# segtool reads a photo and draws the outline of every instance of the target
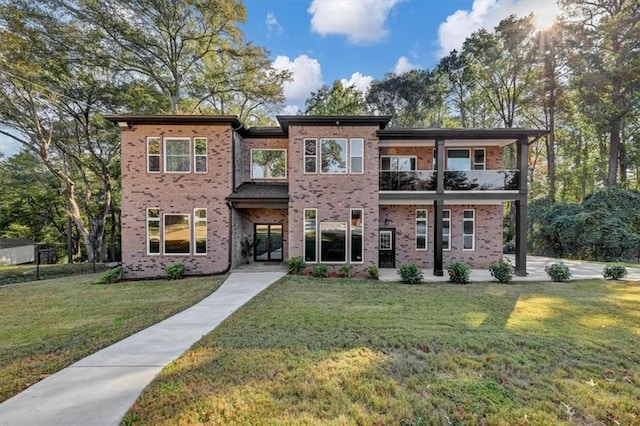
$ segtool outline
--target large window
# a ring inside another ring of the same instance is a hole
[[[475,248],[475,214],[474,210],[463,210],[463,251],[473,251]]]
[[[471,170],[470,149],[447,149],[447,161],[446,170],[453,171],[464,171]]]
[[[147,239],[146,237],[147,254],[151,255],[160,253],[160,213],[159,208],[153,207],[155,208],[147,208]]]
[[[304,209],[304,258],[305,262],[315,263],[317,260],[317,209]]]
[[[347,139],[320,139],[321,149],[321,173],[330,174],[342,174],[347,173]]]
[[[191,238],[190,223],[190,215],[186,214],[166,214],[162,217],[164,218],[164,254],[190,254],[190,242]]]
[[[165,154],[164,164],[165,168],[165,172],[173,173],[186,172],[186,173],[190,172],[191,168],[190,139],[186,138],[165,138],[164,142]]]
[[[442,244],[443,250],[447,250],[447,251],[451,250],[451,210],[443,210],[443,215],[442,238]]]
[[[350,259],[351,263],[363,263],[363,228],[364,224],[363,219],[363,209],[352,209],[350,212],[351,219],[350,224],[350,235],[351,257]]]
[[[317,139],[304,139],[304,173],[317,173]]]
[[[195,208],[194,211],[194,235],[195,249],[194,254],[199,255],[203,255],[207,253],[207,210],[204,208]]]
[[[286,178],[286,150],[282,149],[251,149],[251,162],[252,166],[251,177],[254,179],[279,179]]]
[[[147,140],[147,171],[150,173],[155,173],[160,172],[160,153],[161,155],[160,146],[160,137],[148,137]]]
[[[386,171],[412,171],[416,170],[416,156],[381,156],[381,170]]]
[[[350,172],[352,173],[359,174],[363,173],[364,165],[364,139],[358,138],[360,139],[350,139]]]
[[[194,139],[194,155],[195,173],[207,173],[207,139],[202,137],[198,137]]]
[[[346,248],[347,238],[347,224],[344,222],[320,222],[321,242],[321,262],[344,263],[347,259],[347,252]]]
[[[416,250],[427,250],[427,209],[417,209],[416,212],[415,234],[416,244]]]

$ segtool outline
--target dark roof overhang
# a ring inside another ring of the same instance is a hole
[[[288,184],[283,183],[244,182],[225,199],[237,208],[259,208],[263,207],[280,208],[287,208],[289,200]]]
[[[276,117],[284,132],[288,135],[288,130],[290,125],[311,126],[376,126],[380,129],[384,129],[391,119],[391,116],[340,116],[332,115],[328,116],[306,115],[278,115]]]
[[[378,133],[380,140],[436,140],[440,139],[449,140],[516,140],[523,138],[534,138],[549,134],[548,130],[509,128],[487,129],[453,128],[389,128],[379,130]]]
[[[236,130],[244,128],[242,123],[237,116],[229,115],[105,115],[102,117],[121,128],[131,127],[136,124],[162,124],[181,125],[204,124],[225,124],[231,126]]]

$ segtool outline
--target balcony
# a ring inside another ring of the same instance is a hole
[[[518,190],[519,174],[518,170],[472,170],[468,171],[444,171],[444,191],[513,191]],[[436,191],[437,187],[436,171],[379,171],[379,191]]]

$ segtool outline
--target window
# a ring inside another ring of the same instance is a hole
[[[340,174],[347,173],[347,139],[320,139],[321,147],[321,173],[330,174]]]
[[[346,242],[347,224],[344,222],[320,222],[321,240],[320,244],[321,258],[321,262],[334,262],[332,263],[346,262],[347,258]]]
[[[485,159],[485,150],[484,148],[480,148],[478,149],[474,149],[474,162],[473,169],[476,170],[485,170],[486,166]]]
[[[251,171],[251,178],[256,179],[279,179],[286,178],[286,150],[282,149],[251,149],[251,162],[252,166]]]
[[[416,156],[381,156],[381,170],[386,171],[412,171],[416,170]]]
[[[350,139],[350,172],[359,174],[363,173],[363,164],[364,156],[363,158],[364,150],[364,139]]]
[[[207,210],[204,208],[195,208],[194,211],[194,234],[195,250],[194,254],[198,255],[202,255],[207,253]]]
[[[194,155],[195,173],[207,173],[207,139],[202,137],[198,137],[194,139]]]
[[[463,251],[473,251],[475,248],[475,229],[474,210],[463,210]]]
[[[363,209],[352,209],[350,212],[351,219],[350,226],[350,236],[351,256],[350,261],[353,263],[363,263]]]
[[[451,210],[443,210],[443,215],[442,238],[442,244],[443,250],[450,251],[451,249],[450,241],[451,235]]]
[[[190,160],[190,139],[176,138],[165,138],[164,142],[165,144],[165,159],[164,164],[165,168],[165,172],[174,173],[185,172],[189,173],[191,169]]]
[[[190,254],[190,238],[191,234],[190,229],[190,215],[186,214],[166,214],[163,216],[164,220],[164,254]]]
[[[147,254],[151,255],[160,253],[160,213],[159,208],[147,208],[146,212],[147,214]]]
[[[382,250],[392,250],[393,248],[393,242],[392,231],[380,231],[380,245],[379,249]]]
[[[147,140],[147,171],[150,173],[155,173],[160,172],[160,137],[148,137]]]
[[[416,238],[416,250],[427,250],[427,209],[420,209],[416,211],[416,226],[415,230]]]
[[[470,149],[447,149],[447,163],[446,170],[453,171],[464,171],[471,170]]]
[[[317,209],[304,209],[304,258],[305,262],[315,263],[317,260]]]
[[[317,173],[317,139],[304,139],[304,173]]]

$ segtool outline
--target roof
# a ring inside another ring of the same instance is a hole
[[[21,247],[24,246],[35,245],[36,243],[37,242],[31,240],[19,238],[3,238],[5,239],[0,239],[0,249],[7,248]]]
[[[283,201],[288,201],[289,197],[289,188],[288,184],[263,183],[261,182],[247,182],[240,185],[234,192],[227,196],[227,200],[234,201],[262,200]]]
[[[325,116],[311,115],[278,115],[276,117],[285,133],[288,133],[288,129],[290,125],[325,126],[367,126],[376,125],[380,129],[384,129],[391,119],[391,116],[347,116],[329,115]]]
[[[130,126],[136,124],[225,124],[231,125],[235,129],[243,128],[243,124],[236,115],[193,115],[175,114],[173,115],[105,115],[102,117],[121,127],[125,125]]]
[[[549,133],[548,131],[535,129],[503,128],[491,129],[466,128],[390,128],[378,130],[378,135],[381,140],[390,139],[444,139],[448,140],[453,139],[467,140],[478,139],[509,140],[524,138],[541,136]]]

